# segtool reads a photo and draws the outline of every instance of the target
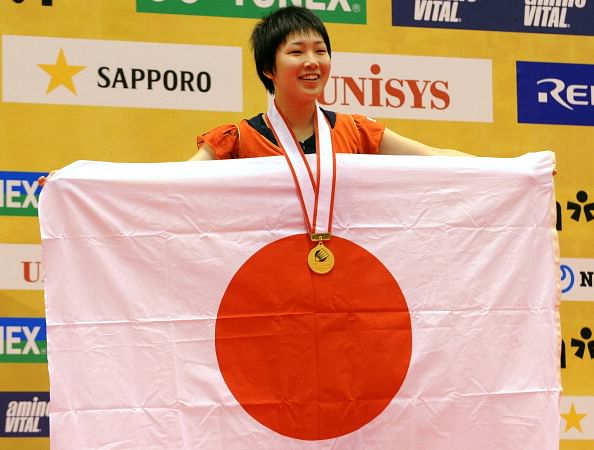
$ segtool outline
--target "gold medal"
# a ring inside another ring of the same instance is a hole
[[[321,274],[325,274],[329,272],[333,269],[335,261],[334,260],[334,256],[330,249],[325,246],[321,240],[320,240],[316,246],[309,251],[308,258],[308,264],[311,270],[316,273]]]

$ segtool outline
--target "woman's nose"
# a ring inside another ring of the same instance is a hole
[[[304,64],[308,67],[317,67],[319,64],[319,62],[315,54],[311,53],[311,54],[308,53]]]

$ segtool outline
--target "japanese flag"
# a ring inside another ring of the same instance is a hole
[[[559,381],[558,250],[554,226],[553,153],[541,152],[510,159],[337,155],[337,177],[331,240],[325,243],[336,262],[329,274],[319,275],[308,269],[308,254],[315,245],[305,233],[303,213],[287,163],[282,157],[221,161],[145,164],[131,164],[79,161],[63,169],[50,179],[41,197],[40,214],[45,275],[48,351],[51,391],[51,448],[170,449],[450,449],[537,450],[557,448],[559,436]]]

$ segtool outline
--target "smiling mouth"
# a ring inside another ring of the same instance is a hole
[[[300,77],[299,78],[306,81],[316,81],[320,79],[320,75],[316,74],[310,74],[308,75],[304,75]]]

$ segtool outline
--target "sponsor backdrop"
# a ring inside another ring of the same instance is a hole
[[[122,0],[117,2],[64,0],[1,0],[0,5],[1,59],[0,150],[0,448],[49,449],[47,408],[49,402],[41,256],[37,208],[40,189],[37,177],[79,159],[137,162],[180,161],[193,155],[196,135],[219,124],[236,121],[266,109],[267,98],[254,71],[248,44],[249,33],[258,16],[291,3],[303,4],[326,20],[333,42],[333,73],[321,102],[334,110],[364,113],[383,121],[401,134],[433,144],[487,156],[509,157],[547,148],[557,153],[557,226],[561,242],[562,336],[560,359],[564,389],[560,420],[562,449],[585,449],[594,446],[594,157],[594,67],[591,56],[594,52],[594,0],[373,0]]]

